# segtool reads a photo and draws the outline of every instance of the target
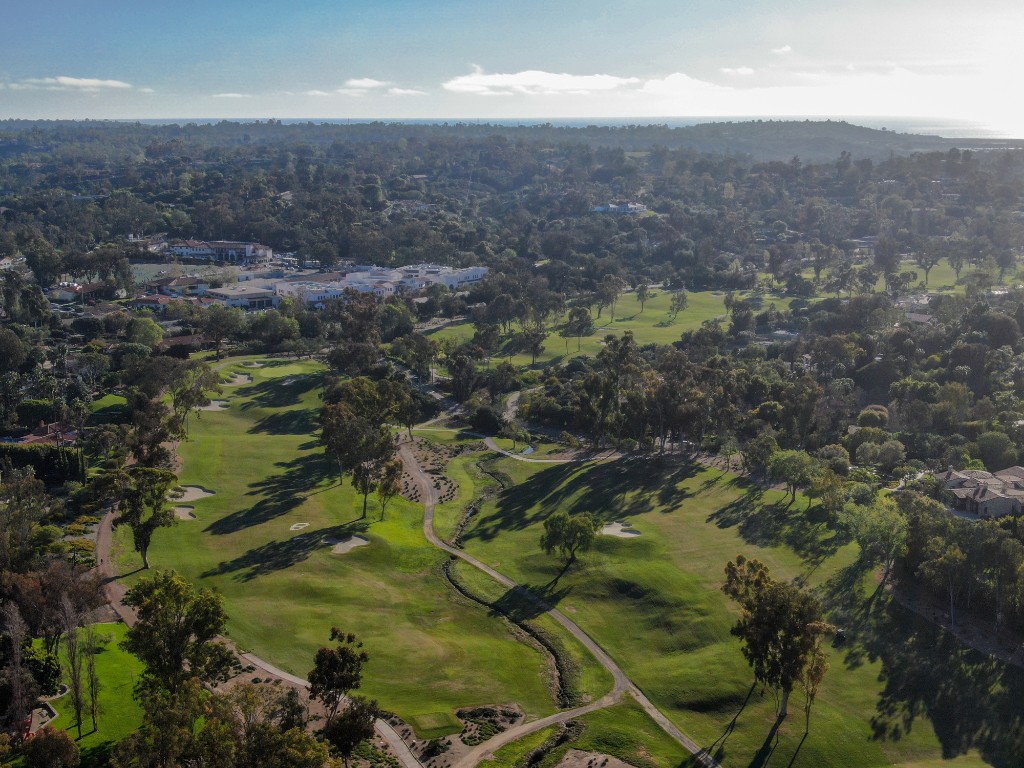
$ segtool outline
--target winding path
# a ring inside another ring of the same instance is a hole
[[[693,755],[705,768],[722,768],[717,761],[669,720],[645,695],[598,643],[559,610],[531,596],[548,614],[585,646],[604,668],[613,675],[614,688],[600,700],[538,720],[512,727],[473,749],[453,764],[452,768],[472,768],[503,745],[551,725],[563,722],[617,704],[626,692],[630,693],[659,726]],[[403,442],[398,452],[408,473],[420,488],[425,507],[423,528],[426,539],[436,547],[482,571],[508,589],[521,589],[519,584],[479,560],[441,540],[434,531],[434,511],[438,498],[436,490],[414,456],[407,442]]]

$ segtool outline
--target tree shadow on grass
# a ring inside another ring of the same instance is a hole
[[[251,490],[245,495],[262,497],[249,507],[230,514],[211,523],[205,530],[217,535],[229,534],[270,521],[285,514],[301,505],[307,496],[320,492],[324,489],[312,491],[336,472],[325,454],[314,453],[298,457],[288,462],[277,462],[274,466],[284,468],[284,472],[250,484]]]
[[[559,602],[571,593],[572,587],[557,587],[557,579],[542,586],[526,585],[518,585],[508,590],[492,604],[492,615],[502,615],[507,616],[515,622],[522,622],[537,618],[558,605]]]
[[[216,567],[202,574],[203,578],[232,574],[234,579],[245,582],[289,568],[304,561],[317,550],[332,546],[330,541],[342,539],[367,531],[370,520],[359,519],[346,524],[300,533],[287,539],[273,541],[249,550],[233,560],[220,562]]]
[[[803,559],[805,564],[816,567],[850,541],[848,536],[830,526],[820,506],[808,510],[792,508],[791,504],[781,502],[765,503],[763,490],[756,486],[751,486],[744,495],[718,509],[708,516],[707,520],[720,528],[736,528],[743,540],[750,544],[767,547],[785,544]]]
[[[572,513],[588,512],[603,521],[617,520],[651,511],[660,506],[677,504],[688,496],[689,492],[676,486],[701,470],[700,466],[692,463],[661,462],[647,458],[625,457],[611,462],[600,464],[570,463],[552,466],[537,473],[499,495],[495,514],[484,517],[468,532],[467,537],[491,540],[503,531],[520,530],[542,521],[553,511],[563,508]]]
[[[256,422],[248,431],[252,433],[264,433],[282,435],[311,435],[318,426],[318,413],[313,409],[293,409],[271,414]]]
[[[873,740],[899,742],[916,727],[933,728],[946,760],[976,749],[986,761],[1000,768],[1019,766],[1024,750],[1024,711],[1019,704],[1024,698],[1024,671],[966,646],[942,628],[893,601],[886,592],[876,597],[870,610],[852,611],[846,629],[847,645],[843,661],[850,669],[869,662],[881,664],[880,681],[884,684],[870,722]],[[844,580],[856,577],[853,565]],[[832,589],[842,588],[838,582]]]
[[[240,410],[245,411],[257,408],[283,408],[299,404],[303,396],[310,391],[322,387],[323,375],[319,373],[301,374],[290,377],[281,377],[270,379],[251,385],[244,385],[236,389],[239,396],[249,399],[240,405]]]
[[[106,741],[99,744],[81,748],[81,768],[103,768],[109,765],[110,757],[111,753],[116,742],[112,741]]]

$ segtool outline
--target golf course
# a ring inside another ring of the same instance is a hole
[[[895,604],[858,563],[857,549],[805,511],[805,498],[790,506],[781,491],[764,490],[735,475],[667,456],[557,463],[529,462],[483,450],[479,439],[453,432],[422,430],[417,438],[466,449],[444,469],[458,489],[453,499],[436,507],[435,531],[443,538],[452,537],[471,502],[478,501],[476,513],[460,530],[463,549],[569,617],[607,652],[663,714],[723,765],[858,766],[980,766],[1015,749],[998,733],[980,733],[993,712],[1013,711],[1024,691],[1024,674],[959,645],[934,625]],[[242,356],[218,365],[224,385],[213,406],[192,416],[188,439],[180,444],[180,520],[155,535],[149,558],[156,569],[171,568],[223,595],[233,641],[290,673],[304,676],[333,625],[356,634],[370,653],[361,691],[409,724],[421,739],[458,733],[457,709],[485,705],[516,705],[532,720],[554,714],[567,694],[574,705],[598,700],[612,688],[609,672],[535,602],[524,601],[466,562],[444,567],[450,557],[429,542],[423,532],[423,504],[396,497],[383,512],[374,497],[364,520],[361,497],[338,474],[315,437],[324,369],[317,361]],[[730,630],[738,611],[721,591],[724,564],[739,553],[762,560],[776,578],[799,579],[820,594],[846,632],[847,641],[830,649],[830,669],[805,726],[802,694],[795,692],[790,717],[776,731],[774,696],[753,686],[753,676]],[[691,758],[626,694],[618,704],[580,717],[586,727],[569,746],[614,755],[640,766],[679,766]],[[611,527],[572,565],[538,546],[545,518],[557,509],[589,512]],[[538,731],[499,750],[486,765],[515,766],[547,732]],[[567,670],[559,690],[548,651],[515,626],[518,622],[552,640]],[[126,531],[119,529],[118,566],[129,582],[142,575]],[[987,753],[962,748],[965,743],[986,744]]]

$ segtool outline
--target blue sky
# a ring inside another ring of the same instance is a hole
[[[1014,103],[1024,71],[1024,55],[1016,39],[1024,29],[1024,5],[1017,0],[845,0],[841,4],[792,0],[667,0],[470,2],[461,0],[267,1],[35,0],[8,3],[0,27],[0,117],[85,118],[267,117],[522,118],[742,115],[929,116],[978,120],[1013,131],[1024,127],[1024,110]]]

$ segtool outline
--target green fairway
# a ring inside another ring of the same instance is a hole
[[[863,595],[865,576],[854,568],[855,547],[843,544],[823,522],[805,515],[802,502],[787,508],[778,492],[761,492],[721,472],[674,462],[660,467],[650,460],[546,467],[502,458],[494,464],[518,483],[485,506],[465,536],[466,549],[555,604],[601,643],[666,714],[728,765],[775,764],[802,766],[871,766],[954,757],[976,744],[995,760],[1013,753],[1013,733],[993,735],[986,728],[1005,720],[1024,688],[1024,675],[964,649],[932,625],[896,607],[884,596]],[[805,738],[801,694],[795,691],[790,716],[773,740],[774,699],[751,687],[752,674],[730,632],[736,611],[720,590],[725,562],[740,552],[763,560],[777,577],[802,577],[842,612],[836,614],[852,641],[831,653],[831,669],[814,706],[809,734]],[[642,535],[630,539],[599,536],[595,548],[563,573],[563,562],[542,552],[538,544],[544,518],[555,509],[590,512],[606,520],[628,520]],[[953,714],[961,696],[976,713],[965,731],[964,712]],[[995,677],[1002,681],[996,690],[985,686]],[[950,678],[963,683],[954,691],[946,684]]]
[[[393,499],[382,523],[373,497],[368,520],[360,520],[362,501],[347,482],[340,486],[315,437],[322,367],[313,361],[256,360],[263,367],[224,366],[224,376],[241,371],[252,375],[253,383],[224,389],[227,410],[203,412],[191,419],[190,439],[179,447],[184,466],[179,483],[214,490],[216,495],[188,502],[197,518],[157,532],[150,556],[155,568],[175,568],[200,586],[213,587],[224,595],[231,637],[244,647],[295,674],[306,675],[317,648],[326,643],[332,624],[357,634],[371,655],[362,691],[406,719],[475,705],[517,703],[532,715],[549,714],[555,707],[547,686],[544,655],[514,638],[504,624],[490,617],[487,610],[460,597],[444,581],[439,569],[446,556],[428,544],[422,533],[422,505]],[[333,554],[330,542],[358,534],[370,543],[345,554]],[[131,570],[136,556],[131,552],[120,556],[122,569]]]
[[[127,628],[123,623],[95,625],[98,635],[109,640],[96,657],[96,668],[101,684],[98,699],[97,729],[93,731],[91,718],[87,709],[83,716],[82,738],[78,742],[83,754],[83,766],[105,765],[105,756],[115,743],[135,731],[142,722],[142,710],[133,698],[134,685],[143,668],[140,660],[117,645],[124,639]],[[51,703],[59,714],[53,725],[77,736],[77,725],[70,696],[66,695]],[[62,652],[62,665],[66,668]]]
[[[558,329],[551,331],[544,343],[544,349],[537,359],[537,367],[561,363],[581,355],[595,357],[603,347],[603,339],[609,334],[620,336],[627,331],[632,331],[639,345],[652,343],[667,344],[677,341],[684,331],[699,328],[704,321],[726,316],[725,293],[720,291],[688,292],[688,306],[672,321],[669,314],[671,294],[668,290],[657,289],[645,304],[642,312],[634,293],[623,294],[616,305],[616,313],[613,320],[609,307],[604,309],[600,318],[594,316],[594,331],[583,338],[563,338]],[[463,342],[474,336],[473,324],[467,321],[442,328],[430,334],[436,341],[451,337]],[[506,342],[491,362],[497,362],[510,356],[512,364],[519,367],[531,366],[532,356],[525,352],[513,351]],[[789,307],[790,299],[772,295],[758,296],[765,310],[773,302],[780,311]],[[736,298],[751,298],[751,292],[739,292]]]

